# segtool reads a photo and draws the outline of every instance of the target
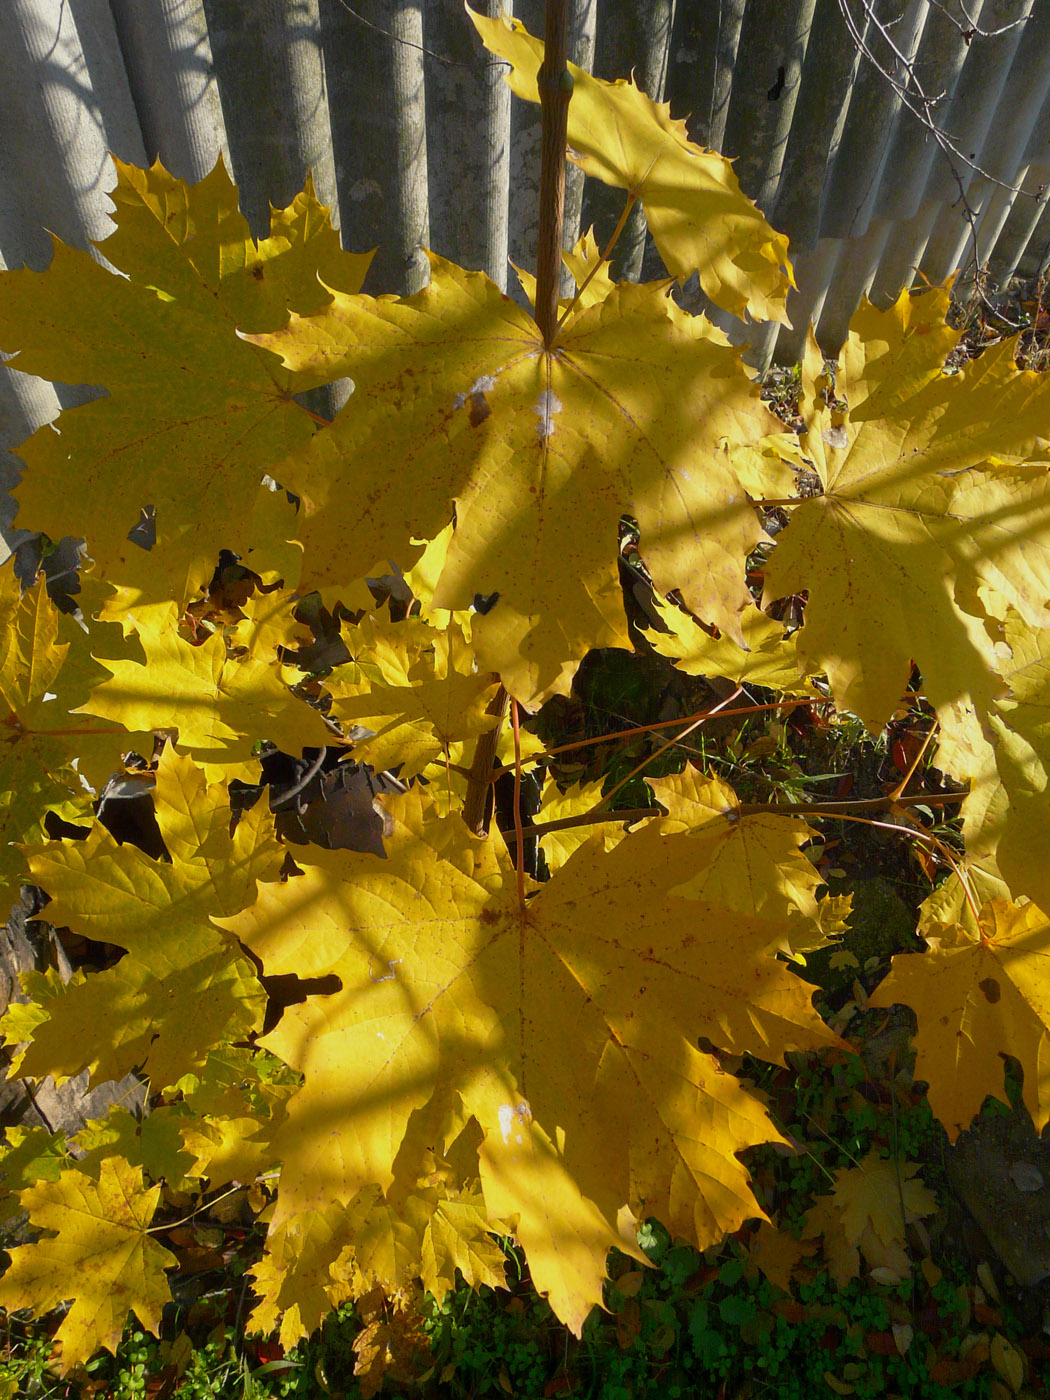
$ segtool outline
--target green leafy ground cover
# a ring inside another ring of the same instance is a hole
[[[639,1395],[697,1397],[821,1396],[998,1397],[1046,1394],[1039,1377],[1047,1350],[1005,1282],[986,1267],[978,1276],[947,1215],[934,1222],[927,1237],[911,1232],[912,1274],[894,1288],[861,1277],[838,1289],[816,1254],[788,1292],[771,1283],[751,1261],[747,1230],[706,1255],[674,1242],[655,1224],[643,1233],[642,1244],[655,1269],[642,1271],[628,1258],[613,1261],[606,1314],[594,1314],[578,1343],[535,1295],[519,1254],[509,1248],[506,1291],[458,1289],[439,1306],[423,1298],[416,1376],[385,1384],[384,1397],[576,1396],[618,1400]],[[210,1397],[366,1397],[370,1392],[354,1375],[359,1320],[350,1307],[328,1317],[320,1333],[286,1356],[264,1339],[243,1337],[244,1271],[257,1255],[262,1232],[225,1232],[222,1267],[203,1271],[199,1298],[168,1313],[160,1342],[130,1325],[116,1359],[104,1356],[64,1381],[48,1373],[48,1329],[6,1318],[0,1394],[135,1400],[145,1396],[200,1400]],[[832,1063],[813,1056],[797,1076],[754,1063],[755,1082],[768,1094],[779,1126],[802,1147],[795,1157],[764,1149],[750,1159],[761,1196],[783,1224],[800,1224],[815,1197],[826,1191],[835,1171],[858,1161],[873,1148],[922,1165],[925,1181],[939,1196],[947,1190],[941,1161],[947,1140],[905,1070],[889,1086],[871,1081],[861,1057],[849,1056]],[[1005,1346],[1026,1372],[1023,1391],[1014,1391],[1002,1377]]]

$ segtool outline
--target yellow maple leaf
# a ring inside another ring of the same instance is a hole
[[[1003,825],[1007,818],[1009,802],[997,761],[996,750],[988,737],[990,714],[986,713],[983,722],[973,702],[967,696],[949,705],[942,705],[938,710],[939,728],[932,764],[961,783],[969,782],[969,791],[958,809],[968,862],[980,863],[989,874],[995,869],[995,853]],[[994,894],[1008,897],[1008,890],[996,890]]]
[[[1010,660],[1002,665],[1002,676],[1010,688],[1009,696],[999,699],[987,721],[989,744],[985,745],[984,767],[993,770],[981,788],[988,808],[985,825],[991,828],[996,863],[1015,902],[1023,895],[1050,909],[1050,826],[1047,821],[1047,788],[1050,771],[1050,629],[1028,627],[1012,609],[1005,620],[1005,639],[1010,651]]]
[[[70,1077],[90,1065],[94,1080],[118,1079],[135,1068],[149,1077],[158,1092],[203,1064],[209,1050],[223,1040],[241,1038],[260,1023],[266,1000],[252,965],[232,941],[208,921],[211,914],[231,914],[253,900],[257,879],[274,879],[284,856],[273,837],[271,816],[263,803],[242,816],[231,838],[228,798],[224,784],[207,787],[200,769],[167,749],[161,759],[156,780],[157,822],[174,862],[154,861],[132,845],[121,846],[99,825],[86,840],[54,842],[27,850],[33,879],[52,896],[51,917],[90,938],[115,943],[129,951],[115,966],[69,986],[46,1003],[47,1019],[35,1027],[18,1069],[24,1075]]]
[[[906,1225],[937,1212],[937,1200],[917,1175],[919,1165],[883,1157],[874,1148],[856,1167],[837,1170],[835,1187],[829,1196],[819,1197],[806,1216],[803,1239],[823,1235],[823,1246],[833,1280],[840,1289],[858,1276],[861,1256],[881,1283],[898,1283],[910,1275],[912,1265],[906,1249]]]
[[[250,1329],[269,1335],[277,1331],[283,1347],[290,1351],[303,1337],[310,1336],[321,1324],[326,1315],[353,1297],[353,1289],[347,1282],[333,1278],[332,1266],[347,1242],[347,1212],[344,1205],[333,1202],[322,1208],[305,1211],[270,1228],[264,1257],[252,1267],[253,1291],[259,1300],[249,1320]]]
[[[311,629],[294,615],[301,596],[297,590],[282,588],[268,593],[256,592],[241,605],[242,618],[232,628],[228,639],[231,654],[265,661],[288,681],[302,678],[291,666],[278,670],[279,647],[294,652],[300,647],[309,645],[313,640]]]
[[[684,611],[654,595],[653,604],[669,631],[648,630],[645,637],[656,652],[674,661],[678,670],[693,676],[720,677],[743,685],[748,683],[772,688],[787,694],[820,694],[803,675],[804,664],[797,655],[797,631],[789,636],[782,625],[753,605],[748,605],[740,617],[745,647],[726,636],[714,637]]]
[[[345,1280],[357,1293],[377,1282],[389,1293],[407,1291],[418,1281],[440,1301],[457,1285],[456,1270],[469,1285],[505,1286],[505,1257],[492,1233],[493,1227],[485,1213],[485,1203],[476,1182],[463,1190],[441,1179],[440,1173],[432,1173],[428,1179],[414,1183],[410,1190],[398,1188],[385,1195],[374,1187],[360,1191],[348,1209],[347,1232],[349,1242],[332,1266],[333,1278]]]
[[[420,1274],[424,1287],[441,1303],[447,1294],[458,1287],[460,1277],[471,1286],[505,1287],[506,1283],[506,1257],[492,1233],[492,1226],[485,1212],[484,1198],[479,1190],[464,1190],[456,1194],[444,1193],[435,1200],[434,1209],[426,1221],[422,1241]]]
[[[119,722],[129,729],[177,729],[176,750],[190,754],[199,763],[213,765],[245,763],[258,740],[269,739],[285,752],[301,754],[304,747],[321,747],[332,737],[321,715],[290,690],[272,652],[259,654],[250,649],[245,657],[229,656],[223,636],[217,632],[195,646],[178,635],[176,610],[170,609],[164,627],[154,627],[155,617],[137,626],[145,661],[108,661],[109,678],[96,685],[81,712]]]
[[[535,821],[539,825],[593,812],[601,801],[603,780],[575,783],[562,792],[553,780],[548,780],[544,787]],[[576,849],[584,844],[600,831],[606,844],[616,844],[623,834],[623,820],[617,821],[614,814],[608,822],[583,825],[545,833],[539,838],[548,869],[552,873],[561,868]]]
[[[682,313],[660,285],[625,285],[571,319],[547,351],[534,321],[485,278],[432,257],[429,287],[405,301],[336,295],[330,307],[313,317],[292,317],[285,330],[252,341],[278,353],[298,380],[320,384],[349,373],[358,389],[333,423],[280,466],[281,479],[301,497],[305,585],[339,584],[368,571],[375,560],[393,558],[407,568],[420,549],[409,542],[433,538],[447,525],[455,501],[456,526],[432,605],[452,610],[468,608],[476,595],[498,595],[490,611],[472,618],[471,637],[480,670],[497,672],[517,699],[530,706],[557,690],[567,690],[576,664],[590,647],[627,645],[615,549],[619,519],[628,510],[639,519],[646,563],[662,592],[678,586],[692,609],[742,642],[739,617],[750,601],[742,565],[761,533],[737,466],[761,455],[758,442],[776,426],[727,340],[703,319]],[[407,496],[392,458],[412,461],[412,490]]]
[[[90,820],[89,797],[83,778],[99,786],[120,763],[121,747],[130,748],[144,736],[120,734],[112,727],[69,713],[87,697],[91,686],[107,673],[91,656],[90,648],[105,649],[98,627],[89,636],[51,603],[41,577],[23,591],[10,558],[0,570],[0,883],[16,885],[27,878],[23,855],[12,843],[38,841],[44,836],[43,821],[49,808],[68,821]]]
[[[182,1142],[192,1161],[185,1174],[207,1178],[212,1189],[234,1182],[250,1182],[277,1161],[272,1148],[272,1123],[262,1122],[252,1106],[231,1089],[215,1106],[214,1111],[206,1117],[186,1119],[181,1126]]]
[[[927,695],[938,710],[970,696],[983,713],[1003,688],[995,646],[975,597],[981,583],[1018,609],[1029,626],[1050,626],[1044,603],[1050,592],[1050,482],[1045,465],[1024,465],[1033,456],[1043,463],[1050,388],[1044,376],[1016,370],[1010,343],[991,349],[957,375],[943,374],[944,358],[960,334],[944,326],[948,289],[935,289],[914,297],[906,293],[885,313],[865,303],[853,319],[834,385],[849,409],[830,408],[824,398],[824,361],[811,335],[803,364],[805,434],[801,443],[821,480],[822,492],[795,507],[766,564],[766,595],[770,600],[808,589],[808,604],[796,645],[806,671],[827,674],[837,704],[858,714],[874,733],[890,717],[907,685],[913,660],[922,672]]]
[[[404,579],[419,607],[419,615],[434,626],[443,626],[449,617],[455,617],[466,633],[469,629],[471,613],[464,610],[455,615],[443,610],[433,608],[433,596],[447,559],[448,549],[454,530],[454,524],[450,521],[434,538],[424,543],[423,550],[411,568],[405,571]],[[413,541],[417,546],[420,541]]]
[[[609,265],[601,261],[600,251],[592,228],[582,235],[572,249],[563,252],[562,260],[576,282],[580,305],[584,307],[604,301],[616,285],[610,274]]]
[[[958,872],[954,871],[920,904],[917,931],[924,939],[928,932],[935,932],[934,924],[960,925],[969,937],[976,939],[980,937],[978,919],[967,897],[966,889]],[[1009,890],[992,861],[961,862],[960,867],[977,906],[977,915],[984,906],[996,900],[1010,902]]]
[[[603,82],[569,62],[574,85],[567,115],[569,156],[584,172],[641,199],[656,247],[672,275],[683,280],[697,270],[702,287],[712,301],[735,314],[788,323],[784,304],[789,286],[793,284],[786,237],[773,230],[753,203],[742,192],[728,160],[691,142],[684,121],[670,119],[669,104],[657,104],[631,81]],[[545,45],[530,35],[519,21],[506,16],[490,19],[467,9],[487,49],[513,65],[505,79],[517,97],[539,103],[538,75]]]
[[[0,1281],[0,1305],[10,1310],[29,1307],[41,1313],[72,1297],[72,1304],[54,1338],[61,1346],[61,1374],[87,1361],[100,1346],[116,1353],[130,1309],[146,1329],[159,1335],[162,1308],[172,1298],[163,1272],[177,1263],[175,1257],[147,1234],[161,1188],[143,1187],[141,1170],[114,1156],[101,1162],[96,1178],[77,1168],[63,1171],[56,1182],[40,1182],[20,1193],[33,1225],[54,1235],[11,1250],[11,1265]]]
[[[531,1278],[538,1293],[547,1298],[554,1313],[578,1338],[593,1307],[602,1303],[608,1253],[614,1247],[645,1262],[634,1236],[636,1223],[627,1211],[625,1228],[619,1230],[607,1213],[581,1190],[551,1137],[534,1121],[529,1101],[520,1097],[514,1085],[491,1075],[482,1083],[488,1094],[473,1100],[485,1118],[495,1116],[499,1128],[488,1132],[478,1154],[487,1210],[512,1222],[514,1234],[528,1257]]]
[[[331,717],[347,728],[359,726],[373,731],[373,736],[355,740],[354,757],[380,771],[401,764],[400,777],[405,781],[448,752],[454,742],[475,738],[496,724],[497,717],[486,712],[497,688],[498,677],[475,670],[472,650],[456,623],[440,630],[418,620],[387,624],[369,617],[343,632],[354,661],[336,668],[323,684],[332,697]]]
[[[85,252],[55,241],[54,258],[47,272],[10,271],[0,281],[0,315],[13,368],[50,379],[103,385],[108,395],[62,415],[58,432],[46,424],[19,449],[28,469],[18,489],[20,524],[45,530],[51,537],[86,536],[98,578],[119,582],[133,571],[140,551],[125,538],[145,505],[154,506],[158,540],[171,576],[181,578],[176,603],[189,601],[181,591],[209,574],[222,547],[247,557],[252,509],[263,472],[313,435],[314,424],[290,396],[295,387],[278,362],[241,338],[237,329],[264,330],[279,325],[289,305],[314,312],[328,295],[316,276],[319,254],[328,285],[356,291],[366,262],[340,252],[326,212],[308,190],[274,221],[271,237],[255,245],[237,205],[236,192],[220,165],[205,182],[188,189],[158,166],[147,172],[117,163],[117,231],[100,245],[107,259],[128,276],[116,276]],[[76,490],[54,490],[55,481],[75,480]]]
[[[370,1400],[384,1387],[386,1380],[408,1384],[417,1381],[430,1359],[430,1340],[424,1328],[418,1300],[401,1297],[390,1298],[382,1287],[377,1285],[358,1299],[358,1314],[363,1325],[354,1339],[353,1348],[356,1358],[354,1373],[363,1400]]]
[[[829,933],[843,931],[834,917],[829,919],[816,894],[825,881],[800,849],[817,834],[800,819],[768,813],[740,816],[738,797],[725,782],[688,767],[680,774],[646,781],[668,815],[659,822],[663,831],[689,832],[698,845],[698,871],[675,893],[759,918],[782,930],[781,952],[810,952],[829,942]]]
[[[227,1045],[212,1051],[198,1073],[182,1077],[177,1086],[181,1090],[188,1115],[180,1125],[183,1144],[194,1159],[187,1175],[207,1176],[211,1189],[233,1181],[250,1182],[278,1161],[272,1147],[272,1134],[284,1115],[284,1104],[298,1082],[293,1073],[273,1060],[280,1072],[277,1076],[265,1072],[263,1052]]]
[[[141,629],[160,631],[166,628],[173,604],[191,605],[207,595],[216,560],[186,557],[177,540],[170,545],[162,540],[148,551],[128,541],[107,583],[92,574],[82,575],[82,590],[77,599],[86,612],[90,609],[82,596],[86,586],[91,596],[90,611],[101,620],[118,622],[129,636]],[[242,562],[260,577],[265,584],[285,583],[290,590],[298,581],[301,568],[301,546],[294,540],[296,511],[285,492],[264,483],[257,488],[250,517],[238,527],[246,549]]]
[[[426,1114],[415,1114],[401,1156],[399,1177],[386,1194],[376,1184],[360,1189],[348,1204],[323,1211],[304,1211],[290,1220],[273,1221],[266,1245],[267,1256],[257,1272],[258,1288],[266,1309],[279,1298],[285,1305],[301,1296],[307,1307],[295,1317],[282,1319],[282,1339],[287,1346],[305,1334],[322,1297],[360,1297],[376,1284],[390,1295],[411,1293],[419,1282],[440,1301],[462,1281],[473,1287],[483,1284],[497,1288],[505,1284],[505,1257],[492,1233],[495,1228],[505,1235],[507,1224],[490,1220],[476,1181],[464,1184],[447,1162],[438,1163],[431,1151],[422,1151],[428,1173],[421,1179],[403,1180],[407,1157],[418,1160],[420,1131],[433,1126],[442,1131],[441,1116],[429,1105]],[[469,1158],[472,1170],[477,1171],[476,1141]],[[298,1241],[296,1249],[287,1248],[290,1240]]]
[[[957,925],[932,925],[923,930],[931,949],[924,953],[895,955],[889,975],[877,986],[868,1005],[888,1007],[898,1002],[911,1006],[918,1017],[915,1078],[928,1081],[930,1106],[953,1140],[968,1126],[988,1095],[1006,1100],[1001,1055],[1016,1056],[1024,1071],[1023,1100],[1039,1132],[1050,1119],[1050,1089],[1044,1069],[1050,1046],[1050,921],[1033,903],[1020,907],[995,899],[981,910],[976,938]]]
[[[262,1044],[305,1075],[274,1141],[285,1166],[273,1225],[333,1201],[348,1202],[369,1183],[387,1189],[412,1113],[451,1089],[482,1127],[481,1176],[488,1213],[514,1222],[539,1287],[575,1329],[599,1297],[608,1247],[633,1248],[620,1223],[620,1211],[661,1216],[675,1232],[707,1245],[760,1211],[735,1152],[778,1136],[762,1106],[693,1043],[699,1034],[729,1049],[779,1058],[787,1048],[839,1043],[812,1012],[809,989],[766,951],[781,935],[779,925],[670,893],[695,872],[703,850],[693,838],[643,829],[606,854],[594,838],[519,909],[514,873],[492,843],[472,839],[459,819],[427,820],[418,791],[388,804],[398,817],[384,860],[340,851],[312,851],[300,877],[261,888],[256,906],[222,922],[260,958],[267,973],[336,974],[343,990],[290,1008]],[[453,1129],[433,1135],[437,1152]]]
[[[588,230],[577,242],[571,250],[562,251],[562,263],[572,274],[577,286],[578,306],[586,307],[603,301],[616,285],[609,272],[609,265],[601,260],[600,252],[592,230]],[[535,306],[537,280],[534,274],[514,264],[514,270],[531,306]],[[574,297],[559,297],[559,306],[564,311],[572,305]]]
[[[0,880],[17,886],[26,868],[20,854],[10,844],[15,841],[31,841],[43,837],[43,819],[48,807],[63,806],[73,799],[78,783],[70,767],[71,749],[53,731],[69,719],[58,704],[46,704],[45,697],[63,664],[67,647],[58,640],[58,613],[48,599],[44,585],[39,581],[24,594],[10,559],[0,572]]]
[[[15,572],[13,558],[8,558],[0,572],[0,694],[12,713],[26,713],[45,697],[64,663],[68,644],[60,643],[58,635],[59,614],[47,595],[46,587],[39,577],[25,591]]]
[[[785,1229],[778,1228],[767,1221],[762,1221],[748,1242],[748,1254],[751,1262],[771,1283],[786,1293],[790,1292],[793,1271],[812,1247],[795,1238]]]
[[[1030,899],[1044,908],[1050,907],[1050,852],[1046,814],[1046,793],[1050,763],[1050,629],[1029,627],[1011,607],[1004,618],[998,668],[1008,692],[980,714],[975,704],[962,702],[939,713],[941,728],[934,763],[961,781],[969,781],[970,789],[960,808],[967,858],[987,880],[980,901],[998,897],[1020,902]]]
[[[332,227],[328,209],[317,200],[311,176],[289,207],[271,210],[269,236],[253,241],[238,203],[238,193],[220,157],[209,175],[192,187],[168,173],[159,160],[147,171],[114,159],[119,181],[110,196],[116,207],[116,230],[106,241],[106,258],[127,275],[168,297],[198,302],[202,287],[236,326],[248,330],[275,328],[282,324],[290,307],[304,315],[326,303],[329,288],[359,291],[374,253],[354,254],[343,251],[338,231]]]
[[[357,1297],[376,1283],[391,1291],[410,1284],[418,1276],[420,1245],[417,1221],[412,1219],[408,1195],[394,1203],[376,1185],[359,1191],[347,1209],[345,1236],[348,1241],[332,1266],[333,1277],[344,1280]]]

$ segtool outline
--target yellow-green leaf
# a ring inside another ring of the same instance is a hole
[[[474,738],[496,725],[497,717],[486,712],[498,684],[498,677],[475,670],[472,649],[455,623],[443,631],[416,620],[387,625],[368,617],[343,633],[355,660],[336,668],[324,684],[333,700],[330,715],[348,731],[357,725],[374,733],[355,741],[354,757],[381,770],[401,764],[400,777],[405,781],[448,752],[453,742]]]
[[[222,547],[247,555],[252,507],[263,472],[313,435],[313,423],[290,396],[295,387],[279,364],[237,335],[241,316],[252,317],[245,329],[266,329],[278,323],[281,298],[313,311],[322,299],[316,281],[309,297],[311,228],[326,215],[308,194],[263,245],[253,245],[231,184],[220,170],[192,190],[174,181],[158,166],[148,173],[118,166],[118,232],[99,246],[107,258],[130,275],[114,275],[89,254],[55,241],[53,262],[44,274],[24,269],[5,273],[0,282],[1,349],[15,356],[11,368],[51,379],[102,386],[108,394],[62,415],[59,431],[46,424],[19,449],[28,469],[18,489],[20,524],[57,538],[85,535],[98,578],[121,581],[134,571],[138,549],[125,538],[146,505],[155,507],[158,542],[182,572],[180,606],[191,582],[206,582]],[[274,291],[249,291],[250,283],[265,288],[273,263],[278,270]],[[360,285],[355,268],[341,279],[346,289]],[[56,482],[74,482],[74,489],[55,489]]]
[[[0,1305],[9,1310],[30,1307],[39,1314],[72,1298],[72,1304],[54,1338],[61,1347],[60,1371],[64,1374],[88,1360],[99,1347],[116,1352],[130,1310],[147,1330],[159,1334],[162,1309],[171,1297],[164,1271],[177,1263],[174,1256],[148,1236],[160,1189],[143,1187],[141,1170],[113,1156],[102,1161],[97,1179],[76,1168],[62,1172],[57,1182],[42,1181],[20,1193],[33,1225],[54,1235],[11,1250],[11,1265],[0,1281]]]
[[[653,603],[668,630],[664,633],[654,628],[647,632],[647,639],[655,651],[675,661],[677,668],[686,674],[724,678],[743,685],[748,683],[769,687],[790,694],[819,694],[803,674],[804,666],[797,653],[797,632],[789,636],[782,625],[753,605],[746,606],[740,619],[745,647],[726,636],[714,637],[681,609],[654,596]]]
[[[639,520],[646,563],[662,592],[678,586],[692,610],[742,642],[740,615],[751,600],[745,584],[744,561],[762,533],[737,469],[762,472],[761,438],[775,426],[733,349],[707,321],[680,311],[660,285],[623,285],[567,323],[548,351],[534,321],[485,278],[433,258],[429,287],[405,301],[336,295],[330,307],[313,318],[292,317],[284,331],[251,339],[281,355],[291,375],[319,384],[349,373],[359,388],[332,424],[281,466],[281,480],[302,497],[303,585],[340,585],[391,558],[406,568],[420,552],[417,541],[435,538],[455,511],[457,524],[433,601],[435,608],[466,609],[477,595],[496,595],[494,606],[471,622],[480,670],[497,672],[517,699],[529,705],[568,687],[576,664],[591,647],[627,644],[615,555],[619,521],[626,510]],[[394,462],[412,461],[411,492]]]
[[[948,289],[935,289],[914,297],[906,293],[885,313],[865,303],[855,317],[839,365],[834,392],[847,400],[848,409],[830,408],[824,400],[824,360],[811,335],[803,366],[805,434],[802,444],[821,480],[822,492],[796,506],[766,565],[766,595],[770,600],[807,589],[808,604],[796,648],[807,672],[826,672],[837,704],[858,714],[874,732],[892,715],[916,662],[930,699],[938,709],[970,696],[982,712],[1002,690],[994,644],[974,600],[980,585],[993,589],[1020,612],[1029,626],[1050,626],[1050,479],[1045,464],[1050,388],[1045,376],[1015,369],[1011,344],[995,347],[957,374],[943,374],[944,359],[959,334],[945,327]]]
[[[987,1095],[1006,1100],[1002,1055],[1016,1056],[1024,1071],[1023,1100],[1038,1131],[1050,1120],[1050,1087],[1043,1069],[1050,1051],[1050,920],[1033,904],[1018,907],[995,899],[981,910],[976,938],[957,925],[930,926],[924,931],[931,951],[895,956],[890,973],[877,987],[868,1004],[887,1007],[898,1001],[912,1007],[918,1018],[916,1078],[928,1080],[930,1106],[953,1140],[970,1124]]]
[[[92,939],[118,944],[129,951],[116,965],[69,986],[46,1004],[47,1020],[37,1026],[21,1064],[22,1075],[69,1077],[90,1065],[95,1080],[118,1079],[133,1069],[143,1072],[159,1091],[203,1064],[212,1046],[245,1035],[258,1025],[266,1000],[252,967],[233,941],[210,922],[210,915],[230,915],[253,900],[257,879],[274,879],[283,859],[264,803],[243,816],[231,838],[228,798],[224,784],[207,787],[194,763],[167,750],[161,761],[157,782],[157,820],[174,861],[155,861],[130,844],[121,846],[99,825],[85,841],[64,841],[31,848],[27,854],[34,881],[51,894],[50,918]]]
[[[690,836],[664,835],[651,824],[606,853],[594,837],[519,909],[515,874],[493,845],[470,837],[458,816],[434,821],[415,790],[389,805],[399,818],[383,859],[334,850],[300,857],[304,873],[282,885],[264,885],[253,908],[224,921],[273,974],[336,975],[341,989],[289,1008],[263,1044],[305,1075],[273,1142],[285,1165],[274,1225],[333,1201],[349,1202],[367,1185],[387,1188],[413,1112],[455,1099],[454,1119],[435,1122],[429,1141],[438,1154],[458,1131],[462,1112],[476,1116],[485,1139],[479,1154],[487,1212],[516,1222],[538,1287],[575,1329],[599,1299],[607,1248],[626,1247],[619,1216],[655,1214],[703,1248],[760,1211],[736,1152],[777,1135],[762,1106],[694,1044],[699,1035],[727,1048],[779,1059],[787,1048],[838,1043],[811,1009],[810,990],[768,951],[784,933],[777,923],[673,894],[703,863],[704,847]]]
[[[81,708],[85,713],[113,720],[130,729],[176,729],[178,751],[191,754],[199,763],[222,764],[246,761],[257,741],[269,739],[284,751],[301,754],[304,747],[326,745],[331,734],[320,714],[291,692],[272,651],[267,655],[228,656],[224,638],[217,632],[196,646],[180,637],[172,611],[164,628],[140,624],[139,635],[145,657],[145,662],[111,661],[106,664],[112,677],[95,686],[88,702]]]
[[[775,232],[752,202],[743,195],[729,161],[689,140],[684,121],[671,119],[668,104],[656,104],[629,79],[608,83],[569,63],[574,83],[568,114],[569,157],[588,174],[641,199],[650,232],[669,272],[682,280],[698,270],[702,288],[715,303],[738,315],[787,323],[784,299],[793,280],[785,236]],[[538,104],[538,73],[545,46],[527,32],[521,22],[507,16],[491,19],[467,10],[487,48],[513,66],[505,78],[515,95]]]

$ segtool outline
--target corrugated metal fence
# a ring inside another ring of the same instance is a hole
[[[539,109],[511,101],[499,64],[484,52],[459,0],[0,0],[0,267],[47,266],[51,231],[76,246],[107,236],[110,152],[139,165],[158,159],[185,181],[200,180],[222,156],[240,187],[243,210],[256,236],[266,230],[269,204],[288,204],[311,169],[319,196],[333,208],[346,248],[379,247],[367,290],[411,292],[425,275],[421,244],[507,284],[508,260],[533,266],[539,153]],[[603,78],[627,75],[688,120],[692,138],[734,157],[743,188],[790,238],[799,289],[788,305],[796,330],[749,327],[759,359],[795,360],[801,331],[812,317],[825,347],[834,350],[862,293],[887,299],[920,274],[934,282],[976,258],[1001,290],[1014,278],[1036,279],[1050,257],[1050,0],[574,0],[571,57]],[[0,370],[0,447],[15,445],[85,392]],[[571,173],[566,236],[595,223],[600,233],[619,212],[621,196]],[[620,244],[620,276],[659,275],[639,218]],[[535,33],[542,33],[542,0],[516,0],[512,10]],[[509,0],[474,0],[488,14],[511,11]]]

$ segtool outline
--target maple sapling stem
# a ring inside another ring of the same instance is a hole
[[[271,811],[278,812],[287,809],[294,800],[298,806],[297,800],[321,770],[327,756],[327,748],[322,746],[315,758],[309,765],[297,783],[281,795],[276,804],[271,804]]]
[[[163,1233],[189,1223],[203,1212],[210,1209],[221,1201],[244,1189],[241,1184],[236,1184],[208,1201],[203,1201],[188,1214],[178,1220],[148,1227],[144,1233],[151,1234]]]
[[[913,794],[909,796],[897,797],[891,794],[876,798],[809,803],[762,803],[740,804],[739,815],[754,815],[763,813],[836,817],[863,810],[885,810],[894,806],[925,805],[942,805],[948,803],[962,802],[969,794],[964,791],[950,793],[930,794]]]
[[[538,837],[561,830],[607,822],[635,822],[661,815],[658,808],[651,806],[643,808],[621,809],[613,811],[602,811],[596,807],[585,813],[558,819],[543,823],[535,823],[530,826],[530,837]]]
[[[917,842],[925,843],[930,849],[939,853],[959,879],[962,890],[975,921],[979,919],[979,910],[969,885],[967,876],[948,847],[931,833],[924,830],[876,820],[851,814],[840,813],[838,819],[866,825],[896,834],[909,836]],[[892,807],[901,805],[901,799],[892,800],[887,798],[887,804]],[[920,800],[914,797],[912,801]]]
[[[546,347],[550,348],[556,334],[561,264],[561,246],[563,229],[567,119],[573,81],[567,67],[568,21],[568,0],[546,0],[544,56],[537,77],[541,108],[542,133],[535,317]],[[486,812],[500,730],[507,711],[509,696],[502,684],[490,709],[499,715],[497,726],[478,737],[462,814],[468,827],[475,835],[486,835]]]
[[[572,742],[529,754],[526,761],[535,765],[541,765],[549,759],[581,748],[647,733],[653,733],[679,726],[693,726],[693,721],[706,718],[715,711],[705,710],[687,716],[636,726],[606,734]],[[719,711],[722,719],[802,706],[832,703],[829,697],[806,697]],[[448,769],[470,780],[473,770],[450,762]],[[488,784],[493,783],[503,770],[494,768],[488,775]],[[679,743],[687,735],[684,731],[673,739],[672,744]]]
[[[626,729],[575,741],[529,755],[531,761],[541,763],[552,757],[581,748],[650,732],[655,732],[683,724],[689,724],[701,715],[705,716],[715,711],[703,711],[693,715],[631,727]],[[724,719],[746,716],[783,709],[792,710],[797,707],[835,704],[831,695],[790,698],[778,701],[718,711]],[[901,697],[899,703],[910,705],[919,697],[914,691]],[[684,735],[676,736],[681,739]]]
[[[447,804],[446,815],[452,812],[452,795],[451,773],[454,766],[451,764],[448,746],[446,744],[443,753],[446,782],[446,796]],[[464,770],[455,765],[458,772],[462,773]]]
[[[514,742],[514,759],[513,815],[515,839],[515,859],[519,912],[524,913],[525,909],[524,860],[524,850],[523,827],[521,812],[521,760],[519,707],[517,701],[512,698],[510,705]]]
[[[573,80],[567,66],[569,0],[546,0],[544,56],[537,77],[541,108],[541,142],[540,203],[537,255],[536,320],[547,348],[551,348],[557,332],[562,250],[568,110],[572,92]]]

